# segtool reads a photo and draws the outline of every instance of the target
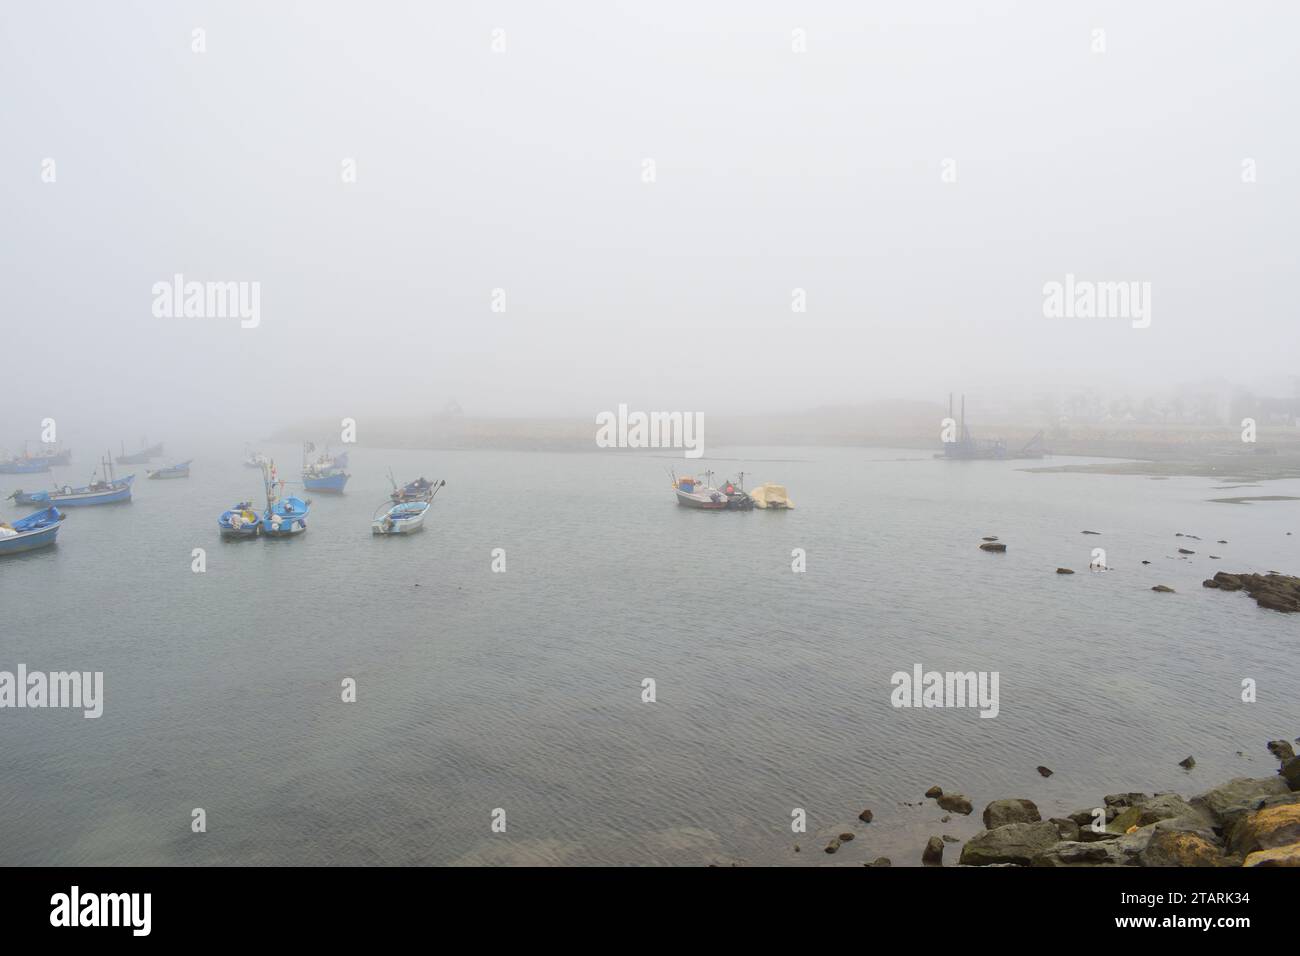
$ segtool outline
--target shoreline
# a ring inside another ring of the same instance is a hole
[[[1176,792],[1124,792],[1105,795],[1094,805],[1046,819],[1032,800],[1014,797],[994,799],[981,809],[982,830],[966,838],[955,837],[930,824],[921,855],[921,866],[1004,867],[1300,867],[1300,759],[1291,740],[1270,740],[1267,750],[1280,762],[1276,774],[1263,777],[1234,777],[1206,791],[1186,798]],[[820,865],[879,867],[905,865],[885,856],[847,862],[835,858],[858,837],[867,838],[874,815],[870,808],[863,810],[855,824],[821,843],[805,839],[807,851],[828,857]],[[935,785],[925,791],[924,802],[945,812],[940,824],[970,817],[977,810],[968,797]],[[1181,763],[1190,768],[1196,764],[1190,756]],[[1039,767],[1040,775],[1051,776],[1051,769]],[[798,841],[795,852],[805,851]]]

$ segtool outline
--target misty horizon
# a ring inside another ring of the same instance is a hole
[[[219,428],[250,435],[307,418],[436,412],[454,398],[472,415],[586,418],[616,405],[734,415],[898,399],[944,402],[947,392],[1077,386],[1146,392],[1211,377],[1262,389],[1288,374],[1298,340],[1286,290],[1295,256],[1289,232],[1300,194],[1289,160],[1299,135],[1288,117],[1289,30],[1234,30],[1218,20],[1105,5],[1092,16],[1063,17],[1024,2],[990,8],[793,11],[766,3],[718,10],[613,4],[578,11],[401,9],[401,16],[358,20],[344,6],[83,9],[70,29],[57,5],[21,9],[0,41],[4,99],[5,278],[0,294],[11,349],[52,351],[49,361],[9,368],[0,444],[35,436],[41,418],[127,436]],[[1149,328],[1110,318],[1044,318],[1044,285],[1066,279],[1151,283]],[[157,318],[151,288],[179,274],[198,282],[260,283],[260,324],[242,329],[237,318]],[[1239,14],[1247,22],[1291,14],[1279,6]],[[1105,27],[1105,53],[1090,50],[1095,27]],[[792,31],[803,30],[806,52],[792,53]]]

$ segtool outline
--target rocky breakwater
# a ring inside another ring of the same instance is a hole
[[[1176,794],[1123,793],[1107,795],[1098,807],[1081,809],[1064,817],[1045,820],[1031,800],[995,800],[983,810],[985,829],[963,845],[959,864],[970,866],[1003,865],[1053,867],[1300,866],[1300,760],[1283,740],[1269,746],[1284,761],[1277,775],[1261,778],[1239,778],[1187,800]]]
[[[1300,612],[1300,577],[1274,573],[1262,574],[1217,572],[1212,579],[1203,580],[1203,587],[1227,591],[1246,591],[1260,607],[1283,612]]]

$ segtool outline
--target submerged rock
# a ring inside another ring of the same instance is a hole
[[[1039,774],[1044,777],[1049,777],[1053,775],[1053,771],[1045,766],[1040,765],[1036,769]]]
[[[943,809],[951,812],[965,815],[969,814],[974,810],[970,800],[962,794],[944,794],[937,799],[938,805]]]
[[[873,812],[869,809],[864,809],[858,816],[859,820],[865,823],[870,823],[873,818]]]
[[[1056,568],[1056,573],[1060,575],[1071,575],[1075,573],[1072,569],[1061,567]]]
[[[868,865],[875,867],[889,867],[893,865],[889,857],[878,857]]]
[[[990,542],[986,542],[979,545],[980,549],[989,552],[993,552],[1000,553],[1005,552],[1007,548],[1006,544]]]
[[[1163,585],[1156,585],[1151,588],[1151,591],[1163,593],[1176,593],[1173,588]]]
[[[840,839],[832,839],[825,848],[824,852],[828,854],[835,854],[842,845]]]
[[[1179,766],[1189,770],[1195,767],[1196,762],[1193,756],[1189,755],[1189,756],[1180,761],[1179,762]]]

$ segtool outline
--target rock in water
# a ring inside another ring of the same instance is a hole
[[[1039,774],[1044,777],[1049,777],[1053,775],[1053,771],[1045,766],[1040,765],[1036,769]]]
[[[1071,575],[1075,573],[1072,569],[1061,567],[1056,568],[1056,573],[1062,575]]]
[[[979,545],[980,549],[989,552],[1001,553],[1006,551],[1007,547],[1005,544],[1001,543],[986,542]]]
[[[1291,791],[1300,791],[1300,756],[1295,756],[1285,761],[1278,771]]]
[[[937,798],[943,795],[942,789],[936,785],[929,788],[924,795],[927,798]]]
[[[1152,591],[1162,593],[1176,593],[1173,588],[1163,585],[1157,585],[1151,588]]]
[[[1187,549],[1182,548],[1178,549],[1179,554],[1190,555],[1194,554],[1197,552]]]
[[[982,817],[985,828],[991,830],[1013,823],[1029,823],[1038,822],[1042,819],[1038,808],[1032,801],[1025,799],[1003,799],[993,801],[985,807]]]
[[[973,809],[972,803],[968,798],[961,794],[944,794],[937,798],[937,803],[943,809],[955,813],[966,815],[970,814]]]
[[[923,853],[922,859],[924,863],[932,865],[941,865],[944,846],[944,842],[940,837],[932,836],[929,839]]]
[[[828,854],[835,854],[841,846],[841,841],[837,839],[832,839],[825,848],[824,852]]]
[[[988,542],[994,542],[998,541],[998,536],[987,536],[982,538],[983,541]]]
[[[875,867],[888,867],[892,866],[891,860],[887,857],[880,857],[871,862],[870,866]]]
[[[873,812],[869,809],[865,809],[857,816],[863,823],[870,823],[873,818]]]
[[[1179,766],[1189,770],[1193,768],[1196,763],[1193,757],[1190,755],[1179,762]]]
[[[838,839],[842,842],[850,842],[855,838],[855,834],[851,832],[846,832],[839,834]]]
[[[1271,741],[1267,744],[1267,749],[1279,760],[1284,762],[1294,757],[1295,753],[1291,743],[1283,739]]]
[[[962,865],[982,865],[1005,864],[1028,865],[1033,858],[1059,842],[1057,827],[1049,822],[1025,822],[1021,823],[1011,823],[993,830],[985,830],[966,843],[959,858]]]

